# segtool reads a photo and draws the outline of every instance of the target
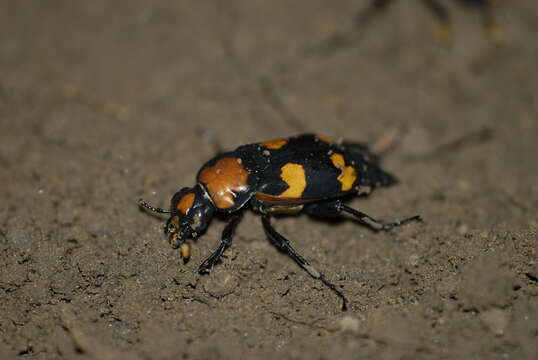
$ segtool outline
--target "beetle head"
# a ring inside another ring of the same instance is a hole
[[[213,215],[214,207],[206,192],[200,184],[192,188],[183,188],[174,195],[171,201],[171,214],[164,229],[164,231],[173,247],[177,248],[189,238],[194,238],[204,231],[209,223]]]

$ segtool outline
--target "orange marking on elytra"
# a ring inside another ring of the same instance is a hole
[[[321,141],[326,143],[331,144],[332,142],[332,140],[331,139],[324,136],[318,135],[316,135],[316,138]]]
[[[263,142],[260,144],[267,148],[271,150],[277,150],[283,147],[288,141],[289,140],[283,139],[278,139],[274,140]]]
[[[282,193],[277,196],[281,197],[296,198],[300,198],[307,184],[305,171],[303,166],[299,164],[288,163],[281,167],[281,173],[280,177],[289,187]]]
[[[247,181],[249,173],[244,167],[239,158],[229,157],[225,157],[218,160],[213,166],[202,169],[197,179],[204,184],[212,200],[217,208],[224,209],[232,207],[235,203],[236,193],[248,191],[249,187]]]
[[[343,155],[335,153],[330,156],[334,166],[340,170],[341,172],[337,179],[341,184],[342,191],[346,191],[351,189],[356,179],[356,170],[351,166],[346,166],[345,161]]]

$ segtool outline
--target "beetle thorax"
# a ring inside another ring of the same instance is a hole
[[[237,205],[236,198],[241,194],[248,192],[250,188],[248,181],[249,172],[245,168],[240,157],[222,157],[208,163],[201,169],[198,175],[198,181],[204,187],[216,208],[225,210],[232,208]]]

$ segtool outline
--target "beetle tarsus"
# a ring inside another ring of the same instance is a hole
[[[326,279],[323,274],[318,271],[291,246],[290,241],[283,236],[274,229],[271,224],[269,215],[265,214],[262,217],[262,223],[268,237],[274,245],[287,254],[302,268],[314,278],[319,280],[326,286],[342,299],[342,311],[346,311],[348,301],[344,294],[333,284]]]
[[[377,220],[366,214],[345,205],[341,203],[341,210],[350,214],[356,217],[358,221],[366,225],[375,230],[380,230],[385,231],[408,223],[412,221],[422,221],[422,217],[419,215],[417,215],[403,219],[401,219],[388,223],[383,223]]]
[[[361,223],[377,231],[385,231],[408,223],[414,221],[421,221],[423,220],[421,216],[417,215],[387,223],[383,223],[362,212],[345,205],[339,200],[328,200],[310,204],[304,207],[305,211],[311,215],[324,218],[332,218],[341,217],[343,211],[352,215]]]

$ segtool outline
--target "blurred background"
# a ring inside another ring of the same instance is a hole
[[[0,208],[0,358],[70,359],[266,358],[468,358],[536,358],[538,354],[538,262],[536,253],[538,196],[538,76],[538,7],[535,1],[377,0],[311,1],[56,1],[0,1],[0,197],[4,205]],[[172,194],[183,186],[192,186],[198,168],[218,150],[306,132],[370,144],[384,152],[384,167],[399,178],[401,184],[352,201],[354,207],[384,221],[421,213],[426,221],[386,233],[374,233],[352,222],[328,224],[302,216],[282,219],[275,225],[352,300],[348,313],[339,312],[339,300],[270,245],[255,214],[248,215],[239,227],[232,248],[209,276],[196,275],[197,266],[217,244],[223,224],[217,220],[193,246],[192,262],[184,264],[161,236],[163,221],[138,211],[136,200],[140,197],[157,206],[166,207]]]

